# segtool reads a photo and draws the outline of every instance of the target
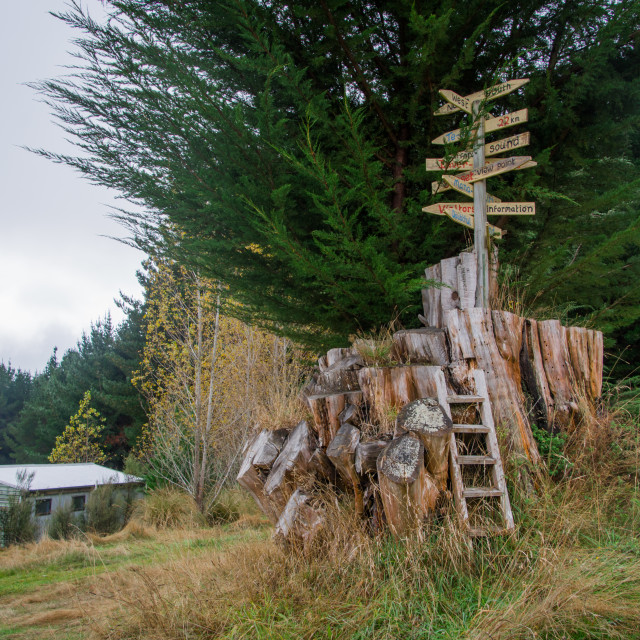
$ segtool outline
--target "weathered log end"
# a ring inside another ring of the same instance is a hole
[[[407,535],[434,510],[439,491],[433,479],[426,470],[424,464],[424,448],[420,440],[408,433],[391,441],[378,457],[377,468],[382,500],[386,519],[392,532],[397,536]]]
[[[301,547],[306,550],[310,544],[315,538],[324,525],[324,514],[318,509],[314,508],[309,504],[310,498],[304,491],[298,489],[289,498],[276,525],[274,535],[275,540],[289,547]]]
[[[364,510],[363,495],[361,484],[355,465],[355,453],[360,440],[360,430],[347,423],[346,422],[338,431],[336,435],[327,448],[327,455],[345,481],[353,487],[357,515],[361,516]]]
[[[427,454],[427,468],[433,477],[440,491],[446,490],[449,473],[449,448],[450,436],[453,426],[452,421],[435,398],[423,398],[410,403],[401,410],[396,421],[396,436],[408,432],[417,436],[422,443]]]
[[[254,439],[247,448],[237,476],[238,483],[250,493],[260,508],[273,523],[277,522],[280,511],[267,496],[264,489],[266,476],[280,453],[286,441],[288,430],[281,429],[276,431],[262,430]]]
[[[310,472],[310,461],[316,448],[315,438],[307,423],[303,420],[293,429],[280,453],[274,463],[271,471],[264,485],[264,493],[266,497],[272,504],[275,511],[281,513],[295,488],[295,481],[300,477],[308,476]]]

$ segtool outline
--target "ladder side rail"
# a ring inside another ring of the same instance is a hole
[[[452,430],[450,436],[450,447],[449,451],[450,461],[452,487],[454,496],[454,502],[459,518],[464,525],[468,526],[469,522],[469,518],[466,500],[463,494],[464,487],[460,468],[457,461],[458,454],[455,430]],[[447,396],[448,396],[445,378],[441,369],[435,377],[438,399],[439,403],[447,414],[451,419],[451,411]]]
[[[492,465],[491,473],[494,481],[494,486],[501,491],[500,501],[502,513],[504,518],[507,530],[513,530],[515,526],[511,507],[498,443],[495,428],[484,371],[480,369],[476,369],[473,373],[476,386],[476,392],[485,398],[485,401],[480,404],[480,408],[482,423],[490,429],[486,435],[490,454],[495,460],[495,464]]]

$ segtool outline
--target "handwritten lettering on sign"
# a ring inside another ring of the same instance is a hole
[[[487,215],[535,215],[536,211],[536,204],[532,202],[502,202],[498,203],[487,203],[486,208]],[[465,202],[455,202],[451,203],[450,202],[426,206],[422,208],[422,212],[445,216],[448,209],[452,209],[463,214],[474,215],[474,207],[473,203]]]
[[[528,121],[528,109],[525,108],[521,110],[491,119],[485,120],[485,133],[487,133],[516,125]]]
[[[499,203],[487,203],[486,210],[487,215],[535,215],[536,211],[536,204],[533,202],[503,202]]]
[[[462,180],[457,176],[444,175],[443,179],[451,188],[472,198],[474,195],[474,187],[472,183]],[[486,195],[486,201],[498,203],[502,201],[488,193]],[[437,182],[432,184],[438,184]]]
[[[529,131],[524,133],[520,134],[485,144],[485,156],[493,156],[505,152],[513,150],[520,147],[527,146],[530,144],[530,135]]]
[[[517,156],[513,157],[500,159],[485,165],[478,169],[473,170],[465,174],[458,176],[463,180],[472,183],[513,170],[530,161],[531,161],[531,156]]]
[[[493,100],[510,93],[514,91],[528,83],[530,79],[514,79],[474,93],[464,97],[470,104],[477,100]],[[461,108],[453,104],[446,104],[434,111],[434,115],[446,115],[457,112]]]
[[[453,105],[469,114],[473,113],[472,112],[472,102],[466,97],[461,96],[453,91],[444,89],[439,91],[440,95]]]
[[[452,220],[470,229],[474,229],[475,225],[475,220],[473,215],[460,212],[453,209],[446,209],[446,215]],[[492,236],[502,238],[505,233],[503,230],[493,225],[487,223],[487,229]]]
[[[518,111],[494,118],[485,119],[485,133],[487,133],[520,124],[528,121],[528,110],[526,108]],[[461,139],[462,135],[462,129],[457,129],[446,133],[432,140],[432,144],[446,144],[455,142]],[[472,139],[475,135],[477,128],[474,128],[471,134]]]
[[[441,203],[424,207],[422,208],[422,212],[445,216],[447,215],[446,210],[452,209],[461,213],[474,215],[474,207],[473,203],[464,202],[466,203]]]

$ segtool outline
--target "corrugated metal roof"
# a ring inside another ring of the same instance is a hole
[[[5,465],[0,465],[0,484],[14,487],[18,486],[17,473],[24,470],[28,474],[34,474],[30,487],[30,491],[42,491],[46,490],[93,486],[110,483],[121,484],[144,481],[140,478],[133,476],[92,463],[68,463],[64,464]]]

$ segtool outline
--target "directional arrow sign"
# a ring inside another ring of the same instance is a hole
[[[472,160],[467,160],[463,162],[451,160],[448,161],[444,158],[426,158],[426,171],[430,172],[441,171],[456,171],[473,169],[473,164]],[[514,170],[520,170],[537,166],[537,162],[530,160],[514,168]],[[489,161],[485,161],[485,167],[496,161]]]
[[[426,171],[435,171],[458,170],[473,169],[473,162],[471,159],[462,161],[456,161],[453,159],[447,162],[446,158],[426,158]]]
[[[460,96],[460,95],[452,91],[448,90],[440,90],[439,93],[443,97],[450,103],[457,108],[456,110],[460,109],[470,114],[472,113],[472,104],[467,97]]]
[[[485,119],[485,133],[487,133],[516,125],[528,121],[528,110],[527,108],[495,118]],[[461,129],[457,129],[446,133],[432,140],[432,144],[445,144],[455,142],[461,138]],[[475,128],[472,132],[472,138],[475,134]]]
[[[467,202],[462,203],[441,203],[424,207],[422,209],[423,212],[446,216],[447,214],[447,210],[452,209],[458,212],[465,214],[473,215],[474,211],[473,203]]]
[[[485,90],[474,93],[464,97],[470,104],[474,101],[479,100],[493,100],[504,95],[506,95],[521,87],[529,81],[529,79],[517,79],[498,84]],[[434,115],[447,115],[458,111],[462,108],[457,103],[444,105],[434,112]]]
[[[486,210],[487,215],[535,215],[536,211],[536,204],[533,202],[503,202],[499,203],[487,203]]]
[[[468,228],[473,229],[474,227],[474,216],[470,214],[461,213],[453,209],[446,209],[446,215],[452,220]],[[506,232],[493,225],[487,223],[487,229],[491,235],[501,239]]]
[[[485,144],[485,156],[487,157],[496,155],[505,152],[511,151],[518,148],[529,145],[530,141],[530,132],[526,132],[521,134]]]
[[[432,144],[443,144],[452,143],[458,141],[461,137],[461,129],[455,129],[457,130],[450,131],[432,140]],[[471,138],[473,139],[475,136],[475,130],[471,132]]]
[[[530,133],[526,132],[521,134],[486,144],[484,148],[486,158],[492,156],[505,152],[513,150],[530,144]],[[473,159],[473,149],[468,149],[457,154],[451,159],[451,164],[456,163],[464,163]],[[427,170],[437,170],[428,168]],[[438,170],[442,169],[441,166]]]
[[[485,125],[485,133],[487,133],[516,125],[528,121],[528,109],[525,108],[521,110],[491,119],[485,120],[484,127]]]
[[[443,179],[451,188],[472,198],[474,195],[474,188],[473,184],[467,181],[463,180],[457,176],[444,175]],[[501,200],[487,193],[486,196],[486,201],[489,202],[499,203]]]
[[[535,215],[536,211],[536,206],[534,202],[502,202],[500,203],[487,203],[486,208],[487,215]],[[451,209],[462,214],[470,215],[474,215],[474,205],[469,202],[458,202],[450,203],[446,202],[428,206],[422,208],[422,212],[443,216],[447,215],[447,210]]]
[[[460,179],[470,183],[472,183],[513,170],[530,161],[531,161],[531,156],[516,156],[514,157],[499,159],[467,173],[459,176]]]

